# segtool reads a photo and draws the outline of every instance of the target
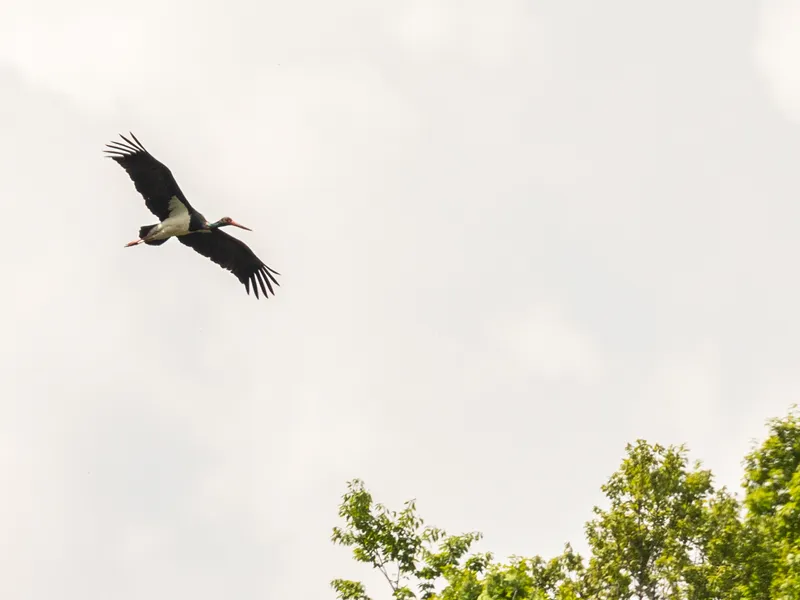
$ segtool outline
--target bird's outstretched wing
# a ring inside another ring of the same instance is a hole
[[[171,199],[174,197],[185,206],[188,211],[192,209],[178,185],[170,170],[147,151],[135,136],[131,133],[132,141],[124,136],[120,135],[124,142],[110,142],[104,152],[124,168],[134,183],[136,190],[143,196],[147,208],[162,221],[170,216],[171,210],[180,209]]]
[[[249,295],[251,283],[256,297],[259,298],[259,285],[265,297],[268,297],[268,291],[274,295],[272,284],[280,285],[273,275],[281,275],[264,264],[244,242],[220,230],[216,229],[211,231],[198,232],[178,237],[179,241],[212,261],[223,268],[232,272],[246,288]]]

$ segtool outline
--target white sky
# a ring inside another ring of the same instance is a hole
[[[5,320],[0,339],[0,597],[18,599],[333,598],[329,579],[364,575],[329,538],[346,480],[361,476],[379,500],[392,505],[415,495],[423,516],[450,531],[483,530],[485,547],[499,554],[557,554],[566,540],[583,550],[583,526],[629,441],[684,443],[729,486],[738,485],[741,459],[770,416],[783,416],[800,391],[800,286],[797,282],[800,131],[800,5],[794,2],[476,1],[213,2],[157,0],[129,3],[7,0],[0,4],[0,187]],[[275,299],[257,301],[229,274],[174,241],[158,248],[122,246],[153,220],[124,171],[102,156],[103,144],[130,130],[172,170],[190,200],[210,219],[229,215],[255,230],[235,233],[284,276]]]

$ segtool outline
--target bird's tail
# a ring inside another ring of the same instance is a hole
[[[154,224],[155,225],[149,225],[141,226],[139,230],[139,238],[143,239],[158,225]],[[168,237],[164,239],[148,241],[143,242],[148,245],[160,245],[167,241]]]

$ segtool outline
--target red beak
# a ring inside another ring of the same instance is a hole
[[[241,228],[248,231],[252,231],[253,230],[232,220],[231,221],[231,225]]]

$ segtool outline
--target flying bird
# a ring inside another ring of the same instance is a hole
[[[106,145],[107,157],[111,158],[124,168],[132,180],[137,191],[143,196],[147,207],[161,222],[140,227],[138,239],[128,243],[126,248],[142,244],[158,246],[173,237],[223,268],[232,272],[246,288],[249,296],[251,284],[255,295],[259,299],[259,287],[267,299],[268,291],[274,295],[272,284],[279,285],[274,275],[281,275],[263,263],[245,243],[221,230],[224,227],[233,226],[249,231],[253,231],[228,217],[209,223],[204,216],[191,206],[179,187],[170,170],[150,154],[131,132],[131,140],[120,134],[123,142],[113,141]]]

